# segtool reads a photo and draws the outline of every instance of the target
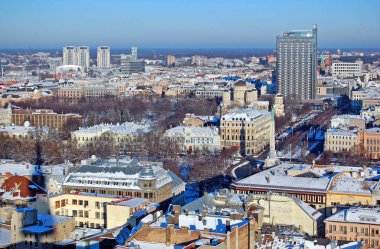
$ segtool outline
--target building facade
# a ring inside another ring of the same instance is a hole
[[[69,119],[74,119],[78,120],[81,125],[83,125],[83,116],[76,114],[57,114],[51,110],[45,109],[21,109],[19,110],[17,109],[12,111],[12,123],[19,126],[23,126],[28,120],[31,126],[42,127],[48,127],[54,129],[61,129]]]
[[[362,129],[358,131],[358,145],[361,145],[360,146],[357,151],[363,151],[367,156],[368,157],[372,159],[380,159],[380,130],[379,126],[374,128],[366,129]]]
[[[356,241],[364,241],[368,248],[372,248],[374,249],[380,247],[380,208],[366,208],[356,207],[341,211],[331,216],[325,220],[325,237],[333,240]]]
[[[110,47],[108,46],[101,46],[97,48],[97,67],[100,68],[110,68]]]
[[[122,55],[121,58],[121,73],[128,74],[137,73],[141,73],[145,72],[145,61],[143,60],[133,60],[132,56],[130,55]]]
[[[352,63],[346,62],[342,62],[332,63],[332,74],[334,78],[344,78],[357,77],[362,76],[363,61],[359,61],[357,62]]]
[[[115,144],[121,145],[125,142],[127,142],[138,136],[143,134],[149,132],[151,129],[149,125],[138,124],[131,122],[126,122],[118,125],[106,124],[101,124],[85,128],[80,128],[79,130],[72,132],[72,139],[76,142],[78,146],[84,146],[101,141],[102,135],[107,132],[111,134],[114,140]]]
[[[129,218],[135,213],[142,210],[150,211],[148,207],[152,204],[147,199],[141,198],[135,198],[123,196],[102,194],[98,194],[74,192],[73,193],[69,193],[50,196],[48,200],[50,213],[55,215],[70,216],[75,218],[75,226],[89,228],[105,228],[110,229],[124,225],[127,223]]]
[[[8,108],[0,108],[0,125],[4,125],[11,124],[12,116],[12,110],[10,106],[10,104]]]
[[[274,113],[276,117],[281,117],[285,116],[284,100],[282,95],[280,94],[276,94],[274,101],[273,107],[274,109]]]
[[[315,98],[316,84],[317,80],[316,76],[317,60],[317,27],[315,24],[312,30],[302,31],[296,31],[286,32],[277,37],[277,83],[278,93],[281,93],[285,99],[290,97],[305,100]]]
[[[180,145],[181,149],[189,152],[202,151],[216,152],[220,150],[220,137],[218,128],[214,127],[205,127],[183,126],[179,126],[167,130],[164,136],[168,138],[171,141]]]
[[[73,46],[67,46],[63,48],[63,61],[62,65],[77,65],[77,57],[76,48]]]
[[[263,151],[269,145],[270,135],[271,113],[267,111],[261,111],[250,109],[235,109],[222,116],[220,124],[221,148],[238,148],[241,154],[256,155]]]
[[[86,70],[88,70],[90,65],[90,52],[89,47],[85,46],[76,47],[72,46],[67,46],[63,48],[63,65],[75,65],[83,67]]]
[[[332,129],[328,129],[325,134],[325,138],[324,149],[325,151],[329,151],[337,153],[346,151],[346,152],[350,151],[355,152],[357,151],[358,139],[358,135],[357,130],[350,130]]]
[[[83,67],[85,70],[86,71],[89,69],[90,65],[90,50],[88,46],[81,46],[76,48],[77,57],[77,61],[76,65]]]

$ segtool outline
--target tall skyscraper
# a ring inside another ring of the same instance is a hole
[[[100,68],[109,68],[110,66],[110,47],[106,46],[101,46],[97,48],[97,67]]]
[[[76,65],[83,67],[87,71],[90,65],[90,54],[89,47],[87,46],[79,46],[81,47],[77,47],[76,52],[77,50],[77,63]]]
[[[315,97],[316,85],[317,50],[317,25],[314,25],[312,30],[303,30],[286,32],[281,35],[277,36],[277,40],[276,44],[277,50],[277,91],[283,95],[285,99],[288,98],[294,98],[302,100],[312,99]]]
[[[137,51],[138,53],[137,47],[132,47],[131,50],[131,57],[132,61],[137,61]]]
[[[170,67],[175,66],[175,63],[176,59],[174,55],[168,55],[167,58],[167,66]]]
[[[63,65],[77,65],[77,57],[76,48],[73,46],[67,46],[63,48]]]

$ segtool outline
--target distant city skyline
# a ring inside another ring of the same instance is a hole
[[[380,48],[380,16],[375,12],[380,6],[380,1],[375,0],[361,1],[356,0],[340,1],[315,0],[307,1],[290,0],[286,1],[275,0],[261,1],[194,0],[190,1],[180,0],[165,0],[161,1],[147,0],[117,1],[83,0],[52,1],[42,0],[29,1],[23,0],[2,0],[0,4],[1,13],[0,18],[0,49],[25,48],[59,48],[65,46],[110,46],[114,48],[127,48],[135,45],[141,48],[275,48],[276,36],[291,30],[305,30],[315,23],[319,26],[318,48]]]

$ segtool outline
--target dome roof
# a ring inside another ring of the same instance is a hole
[[[154,172],[151,166],[145,166],[144,168],[143,166],[139,173],[139,177],[142,178],[154,178],[155,176]]]

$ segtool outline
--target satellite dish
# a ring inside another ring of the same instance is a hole
[[[30,126],[30,122],[29,121],[25,121],[24,123],[24,127],[29,128]]]
[[[262,199],[261,198],[258,202],[259,205],[262,206],[264,205],[265,201]]]

